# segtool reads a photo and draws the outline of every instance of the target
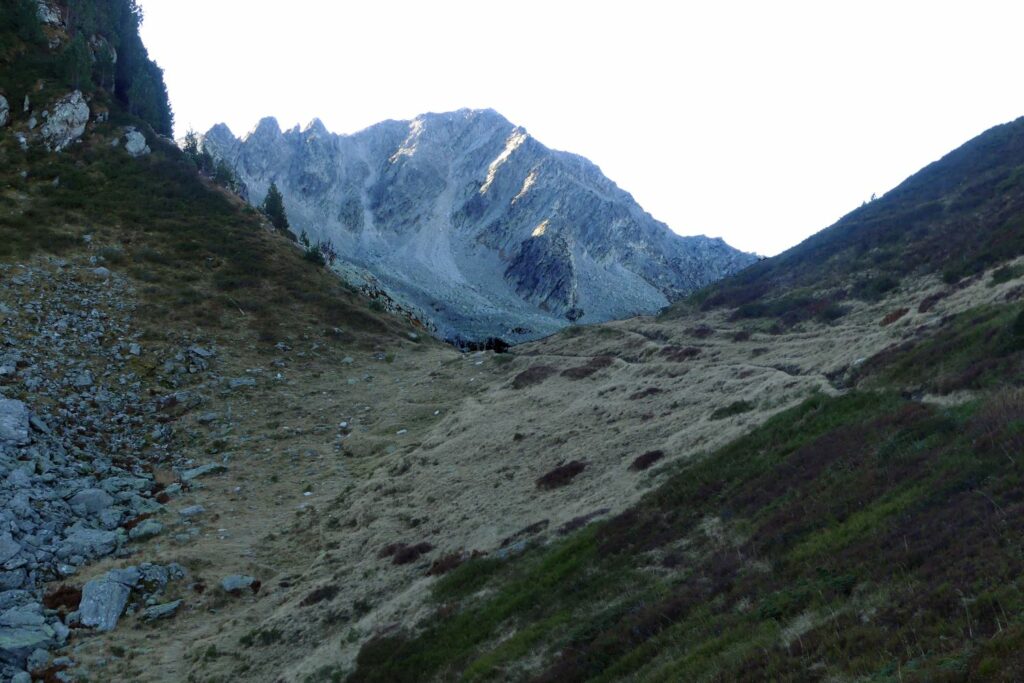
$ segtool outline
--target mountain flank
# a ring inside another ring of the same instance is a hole
[[[1024,253],[1018,241],[1024,183],[1018,121],[993,129],[801,246],[681,300],[662,315],[572,327],[503,352],[460,353],[316,263],[232,189],[231,177],[195,162],[161,134],[160,120],[135,111],[92,68],[90,85],[57,67],[78,29],[74,3],[23,3],[0,24],[1,66],[29,84],[30,108],[11,106],[23,91],[4,90],[8,113],[0,130],[0,681],[450,681],[768,680],[1015,681],[1024,678],[1024,473]],[[389,195],[377,210],[410,211],[399,195]]]
[[[347,279],[379,288],[424,320],[438,336],[456,341],[481,341],[492,336],[510,342],[542,337],[573,323],[590,323],[656,312],[671,302],[756,261],[755,256],[734,250],[719,239],[680,237],[652,217],[584,157],[551,150],[492,110],[462,110],[443,114],[426,114],[411,121],[387,121],[352,135],[332,135],[319,120],[282,132],[274,118],[263,119],[252,133],[238,140],[225,125],[217,125],[203,136],[204,149],[233,168],[252,203],[261,203],[272,182],[281,190],[294,231],[335,245]]]

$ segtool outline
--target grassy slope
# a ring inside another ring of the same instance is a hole
[[[366,300],[345,288],[338,279],[308,264],[283,236],[266,229],[264,219],[237,198],[203,181],[174,146],[157,137],[144,121],[126,114],[112,94],[94,85],[87,88],[93,118],[82,141],[61,154],[51,154],[34,145],[22,152],[10,130],[26,126],[19,102],[28,93],[36,109],[70,91],[60,52],[48,49],[44,34],[55,30],[36,25],[20,26],[6,18],[0,24],[0,91],[9,98],[14,118],[0,135],[0,260],[21,260],[37,253],[61,254],[85,250],[84,236],[89,235],[97,263],[130,274],[139,286],[145,304],[140,317],[157,331],[167,325],[233,330],[241,320],[264,341],[275,342],[307,322],[316,325],[334,340],[374,342],[374,336],[398,334],[407,328],[402,322],[373,311]],[[154,154],[134,160],[110,144],[127,124],[145,131]],[[131,21],[127,27],[100,26],[97,30],[142,60],[145,55]],[[109,109],[109,122],[96,123],[95,114]]]
[[[531,655],[544,662],[539,680],[616,680],[635,673],[645,680],[762,680],[769,677],[820,679],[832,676],[891,680],[964,680],[982,676],[1014,680],[1024,663],[1016,653],[1024,646],[1023,556],[1019,541],[1024,524],[1020,455],[1024,446],[1024,393],[1005,389],[957,408],[940,408],[907,400],[892,392],[854,391],[839,398],[814,397],[716,453],[678,471],[671,481],[627,513],[548,548],[537,548],[512,561],[478,559],[449,574],[435,589],[439,615],[417,638],[381,638],[364,648],[354,680],[422,680],[425,674],[470,680],[532,678],[516,664]]]
[[[331,338],[398,334],[406,327],[397,320],[371,311],[366,301],[348,289],[336,278],[311,265],[285,237],[267,229],[261,216],[232,196],[202,181],[172,145],[151,140],[154,154],[135,160],[108,144],[122,120],[93,127],[87,142],[62,155],[36,151],[22,152],[9,137],[0,144],[0,192],[9,200],[0,214],[0,259],[23,259],[36,252],[59,253],[82,248],[84,235],[90,235],[101,264],[129,273],[137,283],[146,305],[140,315],[157,327],[169,323],[214,330],[243,321],[265,341],[276,342],[300,323],[314,323]]]

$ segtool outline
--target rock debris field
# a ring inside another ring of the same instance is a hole
[[[48,672],[59,680],[74,663],[70,657],[51,658],[49,651],[66,643],[74,630],[112,630],[126,607],[157,619],[173,614],[181,602],[163,600],[168,585],[186,579],[186,570],[175,564],[164,566],[145,563],[109,572],[75,589],[72,578],[89,562],[105,556],[130,558],[133,543],[163,533],[163,524],[151,518],[183,485],[161,485],[155,472],[195,464],[175,461],[170,452],[171,430],[165,425],[167,412],[180,404],[196,401],[196,391],[209,377],[207,360],[214,352],[186,342],[180,352],[155,359],[132,327],[133,299],[129,283],[105,268],[54,259],[37,266],[0,265],[0,529],[0,680],[28,681],[39,672]],[[160,386],[182,387],[167,394],[155,390],[137,373],[140,367],[152,367]]]

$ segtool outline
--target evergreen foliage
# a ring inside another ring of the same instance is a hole
[[[37,14],[37,3],[32,0],[9,0],[0,11],[0,42],[6,49],[0,57],[0,69],[4,74],[5,95],[13,102],[31,94],[34,101],[39,91],[33,90],[39,82],[53,86],[64,85],[93,95],[98,88],[113,95],[115,100],[130,113],[144,120],[159,134],[171,136],[173,128],[173,118],[162,70],[151,60],[139,34],[143,13],[135,0],[67,0],[61,8],[68,37],[57,51],[51,51]]]
[[[272,182],[262,205],[261,209],[271,221],[275,228],[282,231],[287,231],[290,226],[287,217],[283,201],[283,197],[276,185],[276,183]],[[308,246],[309,242],[308,237],[303,233],[305,239],[304,246]]]
[[[186,157],[201,175],[211,178],[215,183],[236,193],[241,193],[242,187],[233,169],[222,159],[215,160],[211,153],[200,143],[198,136],[193,129],[189,129],[185,136],[182,150]]]
[[[67,84],[76,90],[89,90],[92,85],[92,61],[89,50],[80,32],[65,47],[60,57],[62,75]]]
[[[15,0],[0,13],[0,31],[14,35],[24,42],[34,45],[44,43],[44,36],[37,15],[37,4],[32,0]]]

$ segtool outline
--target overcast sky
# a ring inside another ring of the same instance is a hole
[[[203,131],[222,120],[240,135],[271,114],[286,127],[318,117],[335,133],[353,133],[381,120],[467,107],[496,109],[546,145],[587,156],[653,215],[680,233],[720,236],[741,249],[772,255],[796,243],[990,126],[1024,115],[1021,39],[1024,5],[1021,1],[698,2],[565,0],[472,1],[324,0],[139,0],[145,12],[143,39],[165,72],[179,135],[190,127]]]

